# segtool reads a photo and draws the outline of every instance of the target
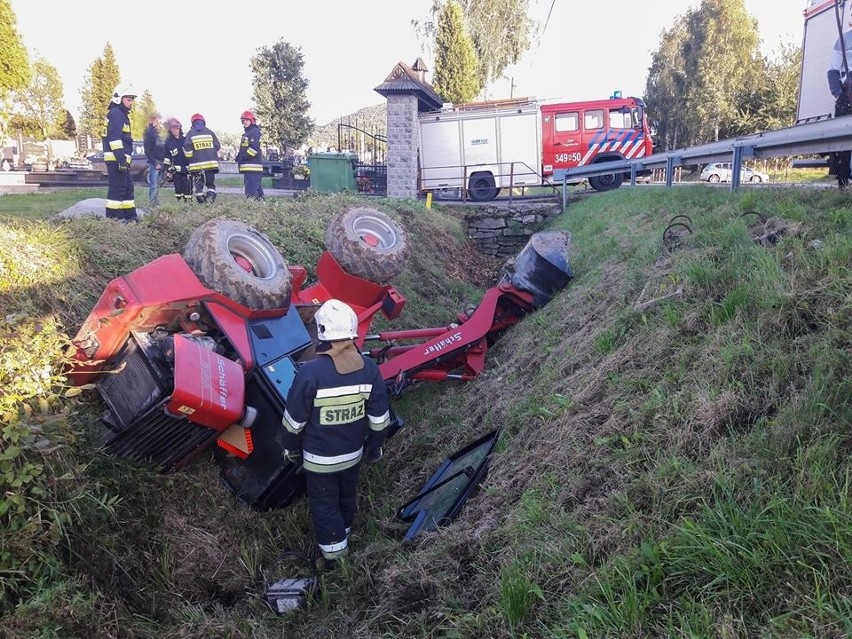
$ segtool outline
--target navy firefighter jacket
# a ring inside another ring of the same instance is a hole
[[[185,141],[185,137],[182,131],[178,137],[169,134],[164,144],[165,156],[164,163],[167,168],[172,168],[177,172],[187,173],[188,169],[188,162],[185,155],[183,147]]]
[[[362,355],[365,365],[361,370],[344,374],[337,373],[331,356],[321,355],[302,365],[288,393],[286,408],[282,422],[289,432],[302,436],[302,452],[305,471],[325,473],[341,471],[356,465],[362,459],[365,442],[368,448],[376,448],[382,445],[386,428],[390,422],[389,403],[386,386],[375,361]]]
[[[257,125],[252,124],[245,129],[240,144],[240,149],[237,155],[236,160],[239,166],[239,173],[254,172],[263,172],[263,166],[262,162],[263,158],[260,143],[261,131]]]
[[[130,166],[133,149],[133,139],[131,133],[131,124],[129,116],[129,110],[122,104],[110,103],[107,113],[105,132],[102,140],[105,162],[114,162],[121,166]]]

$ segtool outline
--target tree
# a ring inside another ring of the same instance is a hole
[[[74,139],[77,134],[77,128],[75,120],[73,116],[69,110],[65,109],[63,114],[58,122],[58,126],[57,137],[60,139]]]
[[[0,58],[0,143],[5,137],[6,130],[5,123],[9,116],[9,100],[11,92],[26,87],[30,78],[30,69],[28,56],[16,28],[16,17],[7,0],[0,0],[0,50],[2,54]]]
[[[292,148],[301,146],[312,132],[315,123],[307,114],[310,104],[306,97],[306,90],[309,83],[303,76],[304,59],[301,49],[281,40],[271,48],[261,47],[249,62],[254,78],[253,99],[256,105],[255,112],[262,124],[262,128],[267,143]]]
[[[689,37],[687,21],[684,16],[679,16],[671,28],[661,33],[659,49],[653,53],[644,95],[649,116],[658,123],[655,141],[663,151],[679,148],[687,137],[691,119],[687,110],[685,101],[686,89],[689,82],[683,63]]]
[[[759,40],[756,21],[746,13],[742,0],[702,0],[700,6],[680,17],[669,31],[664,32],[659,49],[654,53],[646,85],[646,96],[651,116],[659,120],[664,150],[714,141],[746,132],[754,132],[755,121],[748,106],[750,98],[765,89],[766,68],[759,52]]]
[[[478,59],[479,86],[483,87],[492,81],[499,78],[506,67],[518,61],[521,56],[530,46],[530,34],[534,25],[528,14],[529,0],[455,0],[460,4],[464,18],[464,22]],[[440,16],[443,0],[433,0],[431,11],[432,20],[418,21],[413,19],[412,24],[423,40],[429,41],[436,37],[438,28],[434,20],[435,16]]]
[[[88,70],[88,79],[80,91],[82,101],[80,127],[82,131],[96,138],[100,138],[104,132],[106,114],[111,100],[113,89],[120,83],[120,73],[111,44],[107,42],[102,56],[94,60]]]
[[[802,47],[789,43],[781,45],[774,59],[764,59],[765,75],[764,83],[749,98],[747,107],[743,109],[752,124],[748,132],[776,130],[790,126],[795,122],[802,56]]]
[[[442,9],[439,17],[436,39],[435,69],[432,83],[436,91],[447,100],[454,103],[470,102],[478,94],[481,87],[478,71],[479,65],[472,42],[465,32],[461,7],[455,0],[451,0]]]
[[[150,92],[146,89],[137,99],[130,114],[132,135],[136,139],[142,139],[151,115],[158,111],[152,96]]]
[[[756,21],[745,11],[744,0],[702,0],[701,5],[688,15],[689,29],[693,37],[695,55],[689,60],[687,68],[691,73],[691,85],[687,93],[687,107],[696,117],[696,138],[693,143],[713,141],[728,137],[736,132],[738,107],[742,99],[756,89],[764,76],[763,61],[759,51],[760,41]]]
[[[65,110],[63,102],[63,85],[57,69],[43,58],[39,56],[34,61],[31,68],[32,73],[30,81],[26,87],[14,93],[16,105],[26,119],[37,124],[38,133],[41,139],[46,139],[60,132]]]

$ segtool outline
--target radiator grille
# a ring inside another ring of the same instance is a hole
[[[110,428],[122,431],[133,421],[134,417],[147,410],[161,399],[166,393],[170,393],[168,376],[167,372],[157,371],[144,350],[135,339],[129,339],[117,364],[98,381],[97,386],[100,394],[108,406],[116,423],[107,423]]]
[[[213,441],[218,435],[217,431],[193,423],[183,418],[176,418],[166,413],[163,407],[165,402],[152,408],[121,433],[106,443],[107,451],[126,460],[153,466],[157,471],[164,472],[181,467]]]

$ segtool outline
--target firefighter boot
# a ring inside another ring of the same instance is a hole
[[[206,199],[212,203],[215,202],[217,194],[215,190],[208,190],[207,192]]]

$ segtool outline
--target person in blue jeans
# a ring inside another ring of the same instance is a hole
[[[160,131],[161,113],[153,112],[149,117],[149,124],[144,133],[143,140],[148,169],[147,174],[147,180],[149,191],[149,202],[151,207],[159,206],[159,186],[162,175],[165,153],[164,142],[161,138]]]

